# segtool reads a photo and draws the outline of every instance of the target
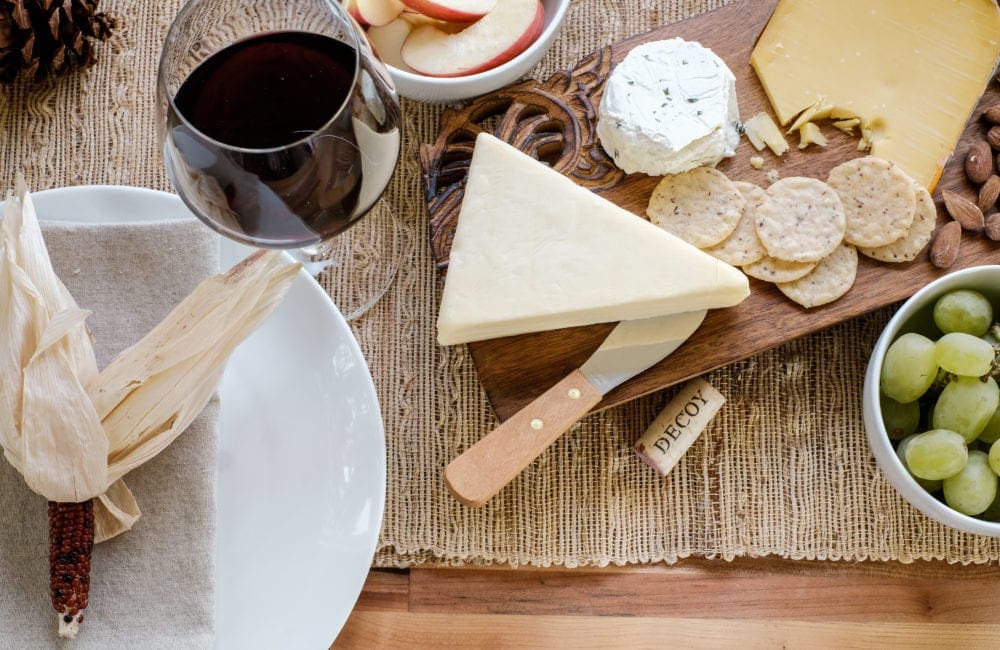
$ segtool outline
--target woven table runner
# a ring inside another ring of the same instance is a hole
[[[401,162],[385,200],[361,225],[341,237],[338,257],[348,263],[319,279],[345,311],[375,296],[374,289],[395,276],[386,295],[352,325],[370,366],[382,405],[388,448],[388,480],[385,518],[375,565],[397,567],[432,561],[460,565],[494,563],[580,566],[675,560],[689,556],[727,558],[772,555],[789,558],[869,560],[943,559],[952,562],[985,562],[1000,559],[1000,541],[960,533],[931,521],[907,505],[882,476],[868,450],[861,417],[861,388],[867,357],[892,310],[884,310],[731,365],[706,377],[729,401],[671,474],[661,478],[631,455],[630,446],[673,394],[670,389],[588,418],[576,426],[483,509],[468,509],[451,499],[440,478],[446,463],[497,425],[464,347],[438,348],[434,328],[441,286],[426,239],[427,215],[421,192],[418,146],[435,138],[440,107],[404,100],[405,135]],[[4,187],[10,187],[15,170],[23,169],[33,189],[102,182],[169,190],[156,141],[155,68],[166,29],[180,1],[102,0],[101,7],[120,18],[117,36],[98,50],[98,65],[79,76],[34,86],[22,82],[0,90],[0,170]],[[700,0],[574,0],[559,39],[533,75],[542,80],[601,46],[726,3]]]

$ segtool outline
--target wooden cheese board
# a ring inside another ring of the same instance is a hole
[[[478,98],[465,107],[443,111],[438,140],[421,148],[425,192],[429,210],[431,247],[442,273],[446,271],[450,246],[457,222],[466,175],[476,135],[484,130],[536,157],[614,203],[641,216],[659,178],[625,174],[615,167],[596,139],[596,123],[602,88],[613,67],[635,46],[650,41],[678,37],[697,41],[715,51],[735,73],[741,115],[744,119],[761,111],[774,115],[763,89],[749,63],[752,48],[777,1],[747,0],[613,44],[584,59],[572,70],[559,73],[543,82],[527,81]],[[904,299],[929,282],[953,269],[1000,262],[1000,244],[977,235],[963,238],[960,260],[946,272],[931,265],[927,249],[911,263],[889,265],[862,257],[854,287],[843,298],[822,307],[805,310],[787,299],[771,285],[751,279],[751,296],[735,308],[711,311],[700,329],[676,352],[648,371],[610,392],[595,410],[622,403]],[[483,386],[499,419],[504,420],[582,364],[610,331],[613,323],[529,334],[472,343],[469,348]],[[735,156],[717,166],[731,178],[768,186],[767,173],[775,169],[781,177],[806,176],[824,179],[828,171],[839,163],[864,154],[857,149],[857,139],[825,127],[829,146],[795,150],[796,136],[788,136],[793,149],[780,158],[757,150],[743,137]],[[1000,102],[1000,89],[993,82],[973,114],[935,192],[940,224],[947,220],[941,200],[941,189],[951,189],[975,201],[975,190],[964,177],[963,162],[968,143],[985,136],[985,124],[979,118],[985,107]],[[750,157],[760,155],[766,161],[760,171],[750,166]]]

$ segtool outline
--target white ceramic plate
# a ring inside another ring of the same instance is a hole
[[[218,480],[218,533],[216,559],[217,648],[327,648],[349,616],[367,575],[381,525],[385,493],[385,458],[384,431],[376,393],[364,358],[344,319],[319,285],[303,271],[274,315],[238,348],[229,363],[221,388],[221,433]],[[108,186],[82,186],[33,193],[40,219],[94,223],[114,223],[191,218],[190,212],[175,195],[137,188]],[[252,250],[221,238],[221,262],[225,269]]]

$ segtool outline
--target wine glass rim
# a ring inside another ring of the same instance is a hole
[[[194,5],[212,0],[186,0],[184,5],[173,19],[168,30],[158,66],[158,85],[164,94],[173,112],[183,124],[206,141],[223,149],[239,153],[260,154],[276,153],[306,143],[335,122],[349,105],[353,90],[347,94],[338,108],[322,126],[310,133],[296,140],[274,147],[259,148],[243,147],[223,142],[210,136],[193,124],[174,102],[175,96],[167,87],[165,70],[166,48],[174,36],[180,22]],[[354,52],[354,64],[351,90],[357,86],[360,69],[361,44],[357,40],[361,29],[352,16],[339,4],[338,0],[319,0],[330,9],[351,24],[350,35],[354,42],[350,44]],[[228,43],[225,47],[266,34],[279,33],[315,33],[304,30],[276,30],[268,32],[258,32]],[[204,59],[206,60],[225,48],[221,48]],[[203,64],[202,60],[194,69]]]

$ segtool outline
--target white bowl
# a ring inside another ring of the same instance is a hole
[[[502,65],[480,73],[460,77],[440,78],[425,76],[386,65],[395,83],[398,94],[408,98],[429,102],[452,102],[479,96],[501,88],[521,79],[540,61],[551,45],[559,30],[570,4],[570,0],[542,0],[545,10],[545,25],[541,34],[525,51]]]
[[[869,362],[864,383],[863,406],[864,421],[870,446],[878,464],[890,482],[908,502],[924,514],[944,524],[969,533],[1000,537],[1000,523],[985,521],[957,512],[919,486],[897,457],[884,425],[879,406],[879,376],[887,349],[898,336],[907,332],[917,332],[936,339],[940,334],[933,322],[932,312],[935,301],[950,290],[971,289],[982,292],[996,305],[1000,305],[1000,265],[990,265],[969,268],[951,273],[929,284],[908,299],[889,322],[878,340]]]

